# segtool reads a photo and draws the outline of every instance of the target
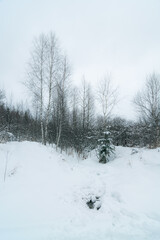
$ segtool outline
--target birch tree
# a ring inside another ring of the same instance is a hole
[[[46,103],[45,122],[45,145],[48,137],[48,129],[49,119],[51,116],[51,110],[52,108],[51,103],[53,96],[52,98],[52,94],[54,94],[54,89],[56,85],[57,77],[58,79],[58,74],[60,66],[60,52],[57,39],[55,35],[56,34],[50,33],[50,34],[47,39],[47,44],[46,49],[47,53],[46,64],[46,80],[45,82],[47,91],[46,94]]]
[[[150,140],[150,145],[152,145],[156,148],[159,144],[160,139],[160,75],[153,73],[147,77],[145,85],[143,90],[139,92],[138,92],[133,101],[136,107],[136,109],[139,114],[141,119],[146,125],[149,130],[150,128],[150,135],[151,133]]]
[[[46,61],[47,53],[46,49],[47,45],[47,39],[45,35],[41,34],[39,37],[34,39],[33,46],[33,50],[32,50],[30,59],[28,64],[27,77],[25,84],[31,93],[32,99],[34,106],[38,107],[41,125],[41,140],[43,144],[45,143],[44,126],[44,103],[45,87],[46,71],[45,66],[46,68]]]
[[[104,130],[106,129],[108,120],[111,115],[114,108],[118,101],[118,89],[113,87],[111,80],[111,78],[108,74],[108,76],[106,76],[99,82],[97,94],[98,97],[97,98],[100,105],[101,111],[102,111],[103,121],[103,126]]]
[[[65,122],[67,118],[66,113],[67,115],[67,110],[68,94],[69,88],[70,66],[66,56],[65,56],[63,57],[62,58],[60,71],[60,75],[58,79],[57,80],[56,86],[57,92],[57,120],[58,118],[57,125],[57,135],[56,146],[58,147],[60,143],[61,136],[64,130],[64,128]]]
[[[87,111],[87,84],[85,78],[86,77],[83,77],[82,82],[81,97],[81,103],[82,119],[82,128],[84,131],[86,127]]]
[[[60,68],[60,51],[58,45],[58,41],[55,34],[51,33],[47,35],[42,34],[34,40],[33,48],[28,66],[27,79],[25,84],[31,93],[32,97],[33,105],[38,110],[41,123],[41,127],[42,143],[46,144],[48,136],[48,128],[49,120],[51,117],[51,108],[52,110],[51,102],[52,98],[53,90],[56,84],[58,76],[59,76],[58,72]]]

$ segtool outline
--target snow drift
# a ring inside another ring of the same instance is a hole
[[[89,158],[85,160],[81,160],[73,156],[69,156],[56,152],[54,148],[43,146],[37,143],[24,142],[20,143],[14,142],[4,144],[0,144],[0,239],[5,240],[86,240],[122,240],[160,240],[160,151],[157,149],[153,150],[141,149],[134,151],[130,148],[116,147],[116,158],[107,164],[103,165],[98,163],[98,160],[93,152]],[[86,203],[91,200],[95,203],[92,209]]]

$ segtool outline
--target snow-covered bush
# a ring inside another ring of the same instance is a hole
[[[14,141],[15,140],[15,136],[11,133],[6,131],[1,131],[0,134],[0,143],[5,143],[10,141]]]

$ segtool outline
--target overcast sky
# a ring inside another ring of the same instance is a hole
[[[0,0],[0,87],[5,88],[9,95],[12,93],[14,98],[18,100],[24,99],[24,88],[20,82],[24,80],[25,74],[25,69],[30,53],[33,38],[43,32],[47,33],[51,31],[55,32],[72,65],[72,77],[75,82],[79,82],[84,74],[86,79],[94,84],[98,80],[105,74],[110,73],[115,86],[119,85],[119,89],[121,96],[121,101],[116,111],[119,115],[129,118],[135,118],[134,110],[131,101],[136,92],[142,87],[146,77],[146,75],[154,71],[160,72],[160,0],[55,0]]]

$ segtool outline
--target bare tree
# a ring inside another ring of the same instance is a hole
[[[47,38],[47,44],[46,49],[47,53],[46,64],[46,80],[45,82],[47,91],[46,94],[46,102],[45,121],[45,127],[44,125],[45,133],[45,145],[48,137],[48,129],[49,119],[51,116],[51,111],[52,107],[51,104],[52,96],[54,93],[54,89],[56,85],[57,79],[59,75],[60,61],[60,51],[58,45],[58,41],[55,35],[56,34],[50,33],[50,34]]]
[[[107,75],[99,82],[98,91],[98,100],[102,111],[103,119],[103,128],[105,129],[107,125],[107,122],[109,118],[110,117],[113,110],[118,101],[118,89],[113,87],[111,80],[111,77],[108,75]]]
[[[81,91],[80,97],[81,101],[81,105],[82,119],[82,127],[84,131],[86,127],[87,113],[87,83],[85,78],[83,75],[82,81],[82,85],[81,89],[80,93]]]
[[[45,86],[45,82],[46,74],[45,69],[46,61],[46,57],[47,51],[46,53],[47,41],[46,36],[42,33],[39,37],[34,39],[33,47],[33,51],[32,51],[30,60],[28,66],[27,76],[27,80],[25,82],[26,87],[27,87],[32,94],[32,99],[34,103],[34,105],[38,106],[41,124],[41,128],[42,142],[44,145],[44,104]]]
[[[0,89],[0,105],[4,103],[3,102],[5,98],[5,92],[4,91]]]
[[[88,128],[92,126],[93,126],[94,122],[95,110],[94,98],[92,90],[90,85],[89,84],[87,91],[87,124]]]
[[[159,143],[159,138],[160,132],[159,134],[160,126],[160,77],[158,74],[154,73],[147,77],[144,89],[140,92],[138,92],[133,101],[140,116],[141,120],[147,124],[152,130],[151,131],[151,136],[153,143],[152,142],[150,143],[154,145],[154,147],[157,147]]]
[[[58,78],[56,83],[57,97],[57,121],[57,137],[56,146],[58,147],[60,143],[61,136],[64,129],[64,127],[67,116],[66,117],[67,111],[68,93],[70,85],[70,65],[68,61],[66,56],[65,56],[63,57],[62,58],[60,72],[59,78]]]
[[[46,144],[48,137],[48,127],[49,121],[52,115],[52,101],[53,97],[54,89],[60,76],[60,71],[61,67],[62,57],[60,53],[60,49],[58,45],[58,41],[55,34],[51,33],[47,35],[42,34],[34,40],[33,50],[31,54],[31,58],[28,65],[27,79],[24,83],[32,94],[33,104],[35,108],[37,113],[39,113],[41,123],[41,127],[42,143]]]
[[[84,76],[83,75],[82,81],[82,85],[80,91],[80,104],[82,120],[82,127],[84,131],[90,128],[94,121],[93,119],[94,115],[94,99],[91,87],[89,83],[87,83],[87,82]]]
[[[79,91],[77,87],[73,87],[75,88],[71,89],[70,101],[71,109],[71,122],[73,129],[76,129],[78,124],[79,110]]]

